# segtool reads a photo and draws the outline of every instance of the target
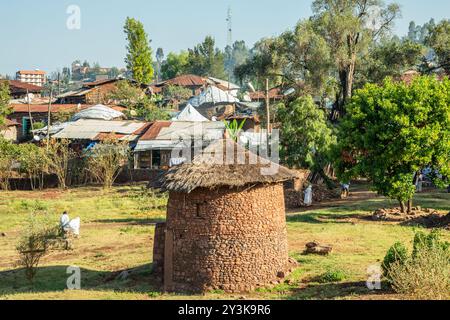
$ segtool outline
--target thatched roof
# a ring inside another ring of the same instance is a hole
[[[160,181],[162,189],[165,190],[189,193],[198,188],[215,189],[222,187],[236,188],[253,185],[269,184],[287,181],[298,177],[297,173],[260,157],[240,146],[230,139],[217,141],[205,149],[202,154],[196,157],[192,163],[182,165],[171,168],[167,173],[163,175]]]

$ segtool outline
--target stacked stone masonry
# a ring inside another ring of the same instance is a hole
[[[289,263],[284,198],[283,183],[263,185],[237,189],[221,188],[215,191],[198,188],[189,194],[174,192],[170,192],[166,223],[157,226],[155,236],[154,259],[155,272],[164,279],[165,288],[169,291],[198,291],[223,290],[227,292],[246,292],[273,283],[286,275],[290,267]],[[169,260],[170,275],[164,272],[164,268]],[[170,243],[173,248],[164,248],[164,243]],[[167,241],[166,236],[173,237],[173,241]],[[168,261],[164,253],[172,255]]]

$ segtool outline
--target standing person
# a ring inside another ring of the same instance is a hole
[[[69,227],[70,219],[70,218],[67,212],[68,211],[64,211],[60,218],[60,227],[63,234],[67,233],[69,231],[70,225]]]
[[[346,183],[341,183],[341,198],[344,199],[349,197],[350,182]]]
[[[312,185],[309,185],[307,189],[304,192],[304,202],[305,206],[310,206],[312,205],[312,201],[313,193]]]

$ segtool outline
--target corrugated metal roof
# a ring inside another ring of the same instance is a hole
[[[71,121],[76,121],[80,119],[87,119],[108,120],[112,120],[120,118],[124,118],[125,116],[123,113],[115,110],[106,106],[100,104],[92,107],[90,107],[81,111],[77,113],[73,116]]]
[[[133,139],[138,136],[132,134],[147,124],[143,122],[125,121],[115,121],[93,120],[80,119],[79,121],[69,123],[63,130],[54,135],[55,138],[62,139],[94,140],[100,133],[111,133],[127,135],[133,135]]]
[[[190,99],[189,102],[192,106],[197,107],[207,103],[213,103],[211,104],[222,103],[231,103],[229,104],[235,103],[240,101],[238,99],[229,93],[222,90],[217,87],[213,86],[209,86],[207,89],[197,96]]]

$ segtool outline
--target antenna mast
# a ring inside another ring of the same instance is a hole
[[[228,41],[227,45],[231,48],[233,45],[233,37],[232,30],[233,32],[232,17],[232,13],[231,6],[229,6],[228,9],[227,17],[226,21],[228,22],[228,31],[227,29],[228,37]]]

